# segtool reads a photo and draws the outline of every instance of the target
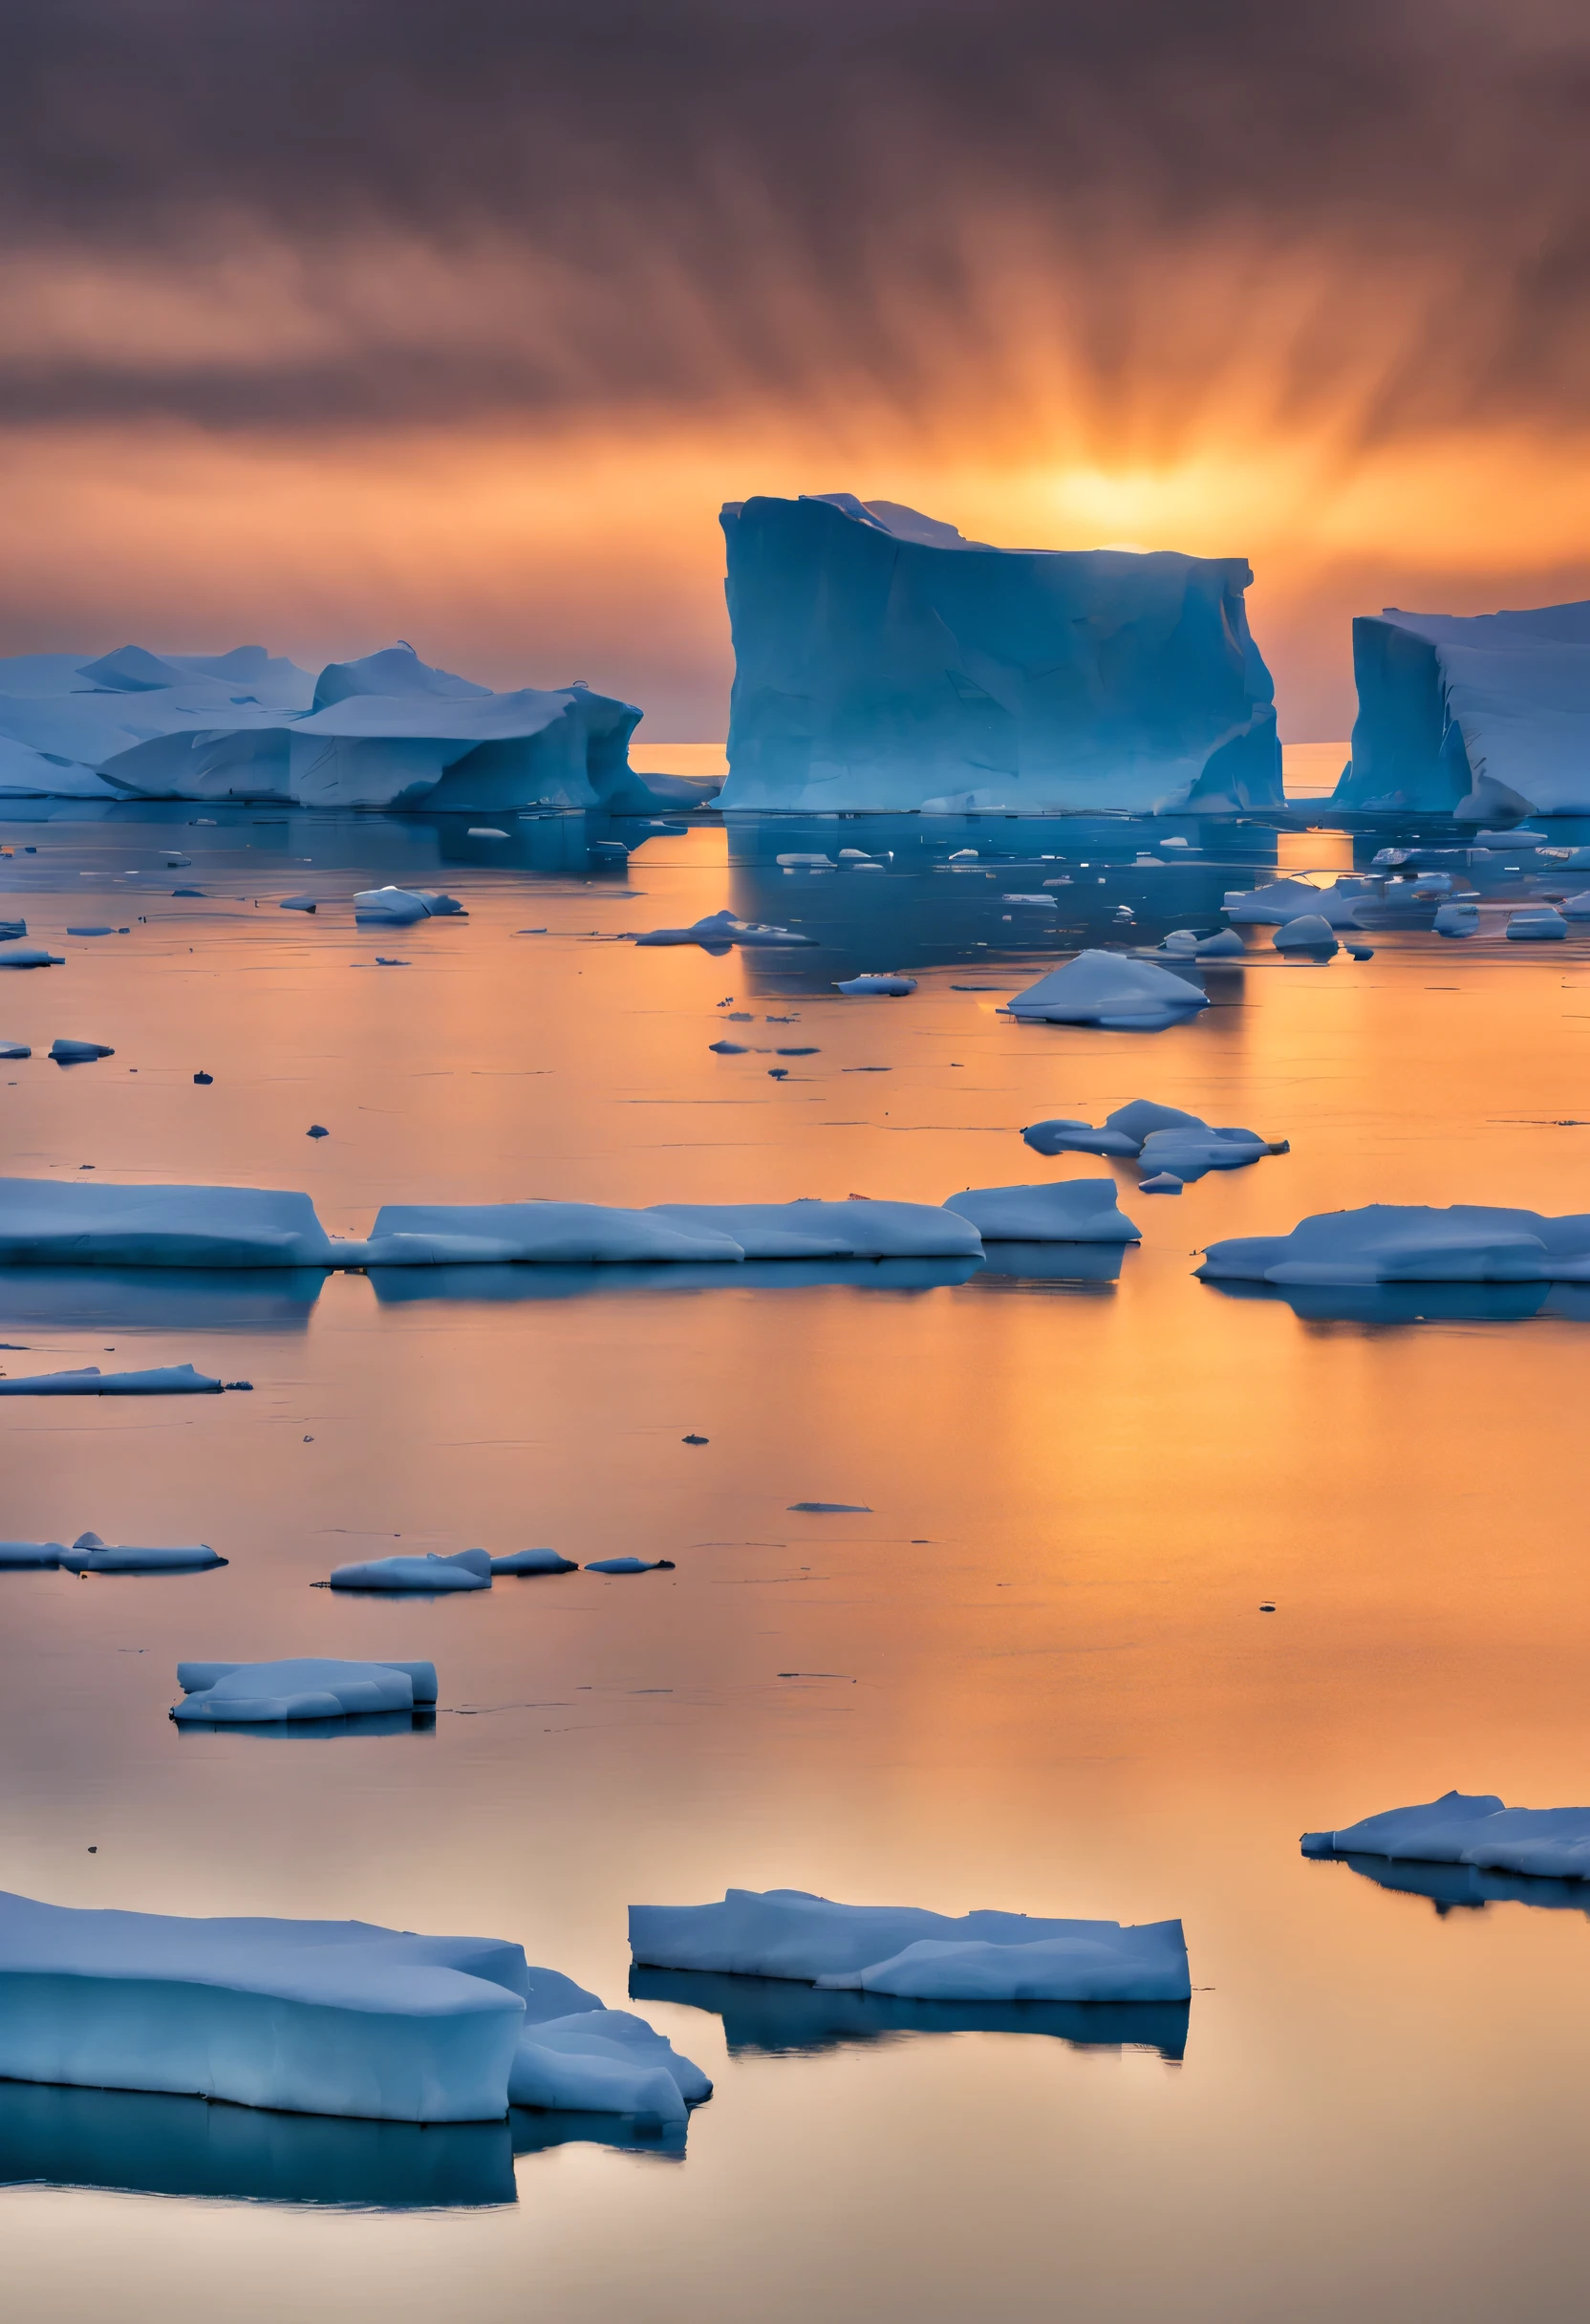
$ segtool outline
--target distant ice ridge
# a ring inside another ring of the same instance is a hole
[[[721,1903],[684,1907],[634,1905],[629,1909],[633,1959],[642,1966],[801,1980],[827,1989],[847,1988],[929,2000],[1179,2001],[1191,1997],[1187,1952],[1180,1920],[1132,1926],[1104,1921],[1046,1920],[999,1911],[977,1911],[956,1919],[917,1908],[852,1906],[788,1889],[763,1893],[730,1889]]]
[[[176,1675],[185,1697],[168,1713],[176,1723],[265,1724],[413,1710],[437,1702],[437,1675],[431,1662],[374,1662],[308,1657],[249,1664],[183,1662]]]
[[[1343,1829],[1302,1835],[1302,1852],[1311,1858],[1352,1853],[1424,1862],[1460,1864],[1527,1876],[1577,1880],[1590,1880],[1590,1806],[1537,1810],[1506,1807],[1496,1796],[1470,1796],[1451,1791],[1431,1802],[1383,1812]]]
[[[1461,1205],[1449,1207],[1370,1205],[1362,1208],[1309,1216],[1284,1236],[1232,1237],[1210,1245],[1197,1275],[1206,1280],[1256,1280],[1278,1285],[1362,1285],[1396,1282],[1590,1282],[1590,1214],[1550,1217],[1524,1210]]]
[[[317,678],[253,646],[220,656],[161,656],[132,646],[90,663],[69,655],[0,658],[0,794],[270,801],[318,807],[502,813],[539,806],[635,811],[699,801],[712,787],[686,779],[642,775],[629,766],[629,742],[642,712],[577,682],[564,689],[496,692],[423,663],[410,646],[400,644],[354,661],[328,665]]]
[[[209,1919],[63,1907],[0,1893],[0,2079],[191,2094],[281,2111],[424,2122],[502,2120],[510,2104],[629,2114],[643,2121],[677,2126],[712,2089],[704,2075],[639,2018],[603,2009],[597,1997],[556,1971],[528,1966],[519,1945],[484,1938],[415,1935],[356,1922]]]
[[[1590,811],[1590,600],[1466,617],[1386,610],[1379,616],[1354,619],[1353,639],[1358,705],[1349,760],[1332,805],[1362,809],[1444,811],[1477,824],[1512,814],[1570,814]]]
[[[839,492],[786,500],[761,496],[723,507],[728,599],[736,658],[723,808],[1161,811],[1193,805],[1208,811],[1284,804],[1271,679],[1248,629],[1244,594],[1253,573],[1243,558],[1202,559],[1172,552],[1007,550],[965,540],[955,527],[897,505]]]

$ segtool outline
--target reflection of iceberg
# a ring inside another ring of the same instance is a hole
[[[979,2032],[1047,2035],[1080,2047],[1143,2047],[1178,2060],[1185,2054],[1190,2002],[1136,2003],[978,2002],[919,2001],[853,1990],[825,1990],[784,1979],[636,1967],[630,1973],[630,1995],[634,2000],[671,2002],[720,2014],[730,2055],[808,2053],[897,2040],[908,2036]]]
[[[1473,822],[1528,813],[1567,814],[1590,812],[1590,601],[1467,617],[1405,613],[1395,608],[1353,622],[1354,668],[1359,699],[1351,756],[1331,804],[1344,809],[1448,811]]]
[[[192,1327],[223,1332],[303,1331],[327,1279],[320,1268],[109,1268],[72,1266],[0,1268],[0,1324],[12,1329],[38,1326],[170,1330]]]
[[[1209,1287],[1227,1298],[1284,1302],[1302,1322],[1341,1322],[1375,1326],[1408,1325],[1421,1323],[1513,1322],[1546,1312],[1572,1312],[1564,1303],[1578,1295],[1585,1299],[1584,1317],[1590,1321],[1590,1286],[1553,1286],[1544,1282],[1467,1283],[1409,1282],[1331,1285],[1273,1285],[1268,1282],[1211,1278]]]
[[[786,1290],[829,1286],[864,1291],[925,1291],[962,1283],[982,1270],[983,1259],[976,1255],[958,1259],[852,1260],[748,1260],[731,1270],[717,1263],[542,1265],[445,1265],[419,1267],[370,1267],[369,1280],[381,1305],[435,1302],[500,1303],[635,1294],[682,1295],[726,1287]]]
[[[215,2103],[199,2097],[0,2081],[0,2184],[50,2184],[191,2198],[368,2208],[476,2207],[514,2203],[513,2139],[507,2120],[429,2124],[296,2114]]]
[[[1523,1876],[1485,1869],[1469,1864],[1413,1862],[1350,1851],[1335,1852],[1314,1861],[1344,1863],[1357,1874],[1388,1890],[1429,1899],[1442,1915],[1453,1909],[1480,1910],[1494,1903],[1516,1903],[1545,1910],[1574,1910],[1590,1916],[1590,1894],[1583,1880]]]
[[[986,1245],[984,1262],[976,1279],[981,1285],[1024,1281],[1085,1284],[1112,1282],[1120,1279],[1126,1244],[1119,1241],[1107,1243],[1073,1243],[998,1241]]]
[[[1170,552],[1003,550],[966,541],[953,527],[894,505],[840,493],[789,500],[761,497],[724,507],[729,606],[737,663],[731,707],[724,808],[1120,810],[1283,805],[1272,681],[1248,631],[1244,596],[1252,573],[1244,559],[1201,559]]]

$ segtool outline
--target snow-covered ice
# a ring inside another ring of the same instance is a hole
[[[838,982],[834,988],[850,997],[905,997],[917,990],[917,979],[892,972],[865,972],[850,979]]]
[[[1009,1014],[1020,1020],[1092,1025],[1105,1029],[1157,1031],[1172,1027],[1210,1004],[1206,994],[1186,979],[1150,962],[1101,950],[1085,950],[1017,995],[1008,1002]]]
[[[1267,1141],[1255,1131],[1235,1127],[1214,1128],[1189,1111],[1140,1099],[1113,1110],[1101,1128],[1062,1117],[1029,1126],[1021,1133],[1025,1143],[1046,1156],[1074,1151],[1119,1158],[1137,1158],[1145,1172],[1172,1173],[1184,1179],[1200,1177],[1209,1171],[1243,1167],[1263,1156],[1288,1151],[1287,1141]]]
[[[1590,1806],[1536,1810],[1506,1807],[1496,1796],[1471,1796],[1452,1791],[1430,1802],[1384,1812],[1339,1830],[1305,1834],[1300,1843],[1305,1856],[1358,1854],[1426,1862],[1458,1864],[1524,1876],[1590,1881]]]
[[[1048,1920],[998,1911],[975,1911],[957,1919],[916,1908],[852,1906],[789,1889],[763,1893],[730,1889],[722,1902],[695,1906],[630,1906],[630,1946],[637,1965],[800,1980],[827,1989],[849,1988],[925,1998],[1010,2000],[1175,2001],[1191,1997],[1183,1925],[1178,1920],[1133,1926],[1106,1921]]]
[[[1560,940],[1567,936],[1567,922],[1563,915],[1551,906],[1523,909],[1511,914],[1505,932],[1507,939],[1514,941],[1542,941]]]
[[[1306,1217],[1287,1235],[1230,1238],[1211,1244],[1196,1274],[1206,1280],[1266,1281],[1276,1285],[1361,1285],[1381,1282],[1523,1282],[1536,1281],[1590,1282],[1590,1214],[1550,1217],[1523,1210],[1460,1205],[1447,1207],[1373,1205]]]
[[[657,1570],[674,1570],[675,1561],[667,1559],[646,1560],[632,1555],[621,1555],[588,1562],[585,1571],[608,1575],[632,1575]]]
[[[984,1241],[1020,1241],[1124,1242],[1140,1240],[1140,1230],[1119,1211],[1115,1182],[1107,1178],[1077,1178],[1045,1184],[969,1190],[949,1198],[945,1207],[970,1221]]]
[[[186,1267],[322,1267],[334,1264],[333,1245],[321,1228],[308,1194],[233,1187],[134,1186],[0,1177],[0,1264]]]
[[[1322,915],[1309,914],[1300,915],[1277,927],[1272,942],[1277,951],[1308,954],[1323,959],[1334,956],[1340,948],[1337,936],[1328,920]]]
[[[65,1552],[63,1544],[53,1542],[0,1541],[0,1570],[16,1569],[58,1569]]]
[[[229,1562],[205,1544],[167,1546],[109,1545],[92,1532],[81,1535],[69,1549],[62,1549],[56,1561],[62,1568],[78,1574],[152,1573],[208,1570],[225,1566]]]
[[[446,1556],[432,1552],[416,1555],[401,1554],[341,1565],[333,1569],[328,1581],[333,1589],[437,1593],[490,1588],[492,1581],[492,1561],[484,1549],[473,1548]]]
[[[65,956],[56,956],[40,946],[22,943],[0,944],[0,969],[27,970],[65,964]]]
[[[308,1657],[246,1664],[183,1662],[177,1669],[184,1699],[171,1709],[170,1717],[181,1724],[263,1724],[405,1711],[437,1702],[437,1676],[430,1662],[374,1662]]]
[[[74,1064],[96,1061],[115,1055],[114,1047],[104,1044],[79,1039],[61,1037],[53,1042],[49,1054],[50,1058],[58,1064]]]
[[[549,1547],[533,1547],[490,1558],[490,1568],[493,1576],[510,1576],[517,1577],[557,1575],[577,1570],[577,1562],[564,1558]]]
[[[92,1365],[62,1372],[0,1378],[0,1396],[62,1395],[97,1396],[221,1393],[222,1381],[200,1373],[189,1364],[105,1374]]]
[[[695,946],[720,953],[735,945],[751,950],[814,946],[816,939],[772,923],[747,922],[726,908],[684,927],[666,927],[636,934],[633,939],[640,947]]]
[[[377,1216],[360,1262],[376,1266],[454,1263],[613,1263],[693,1260],[740,1261],[741,1247],[726,1233],[677,1225],[664,1214],[588,1203],[548,1201],[477,1205],[384,1204]]]
[[[723,808],[966,810],[1230,808],[1283,803],[1271,679],[1249,631],[1243,595],[1253,577],[1246,561],[1109,549],[1072,551],[993,549],[900,505],[834,493],[786,500],[761,496],[724,507],[730,616],[736,656]]]
[[[1475,936],[1479,931],[1479,915],[1477,905],[1465,902],[1448,901],[1439,905],[1434,917],[1434,932],[1443,936],[1454,938]]]
[[[1508,814],[1556,815],[1590,812],[1590,601],[1465,617],[1388,610],[1352,623],[1358,706],[1349,762],[1332,802],[1336,807],[1448,812],[1472,823]],[[1479,837],[1511,847],[1529,834],[1486,831]]]
[[[512,2104],[614,2113],[675,2125],[712,2090],[701,2071],[629,2012],[604,2011],[598,1998],[557,1971],[528,1966],[519,1945],[487,1938],[420,1935],[358,1922],[204,1919],[53,1905],[0,1894],[0,2078],[197,2095],[249,2107],[413,2122],[501,2120]]]
[[[693,1231],[713,1232],[734,1239],[748,1259],[846,1258],[863,1259],[975,1256],[979,1246],[976,1232],[936,1206],[852,1197],[836,1201],[804,1198],[785,1203],[660,1206],[654,1215]]]

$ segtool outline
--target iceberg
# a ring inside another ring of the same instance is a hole
[[[0,945],[0,969],[25,970],[65,964],[65,957],[53,955],[43,947],[19,943]]]
[[[1045,1184],[970,1190],[950,1198],[944,1207],[969,1220],[985,1242],[1124,1242],[1140,1240],[1140,1230],[1119,1211],[1114,1181],[1107,1178],[1080,1178]]]
[[[1288,1286],[1346,1286],[1404,1282],[1590,1282],[1590,1214],[1551,1217],[1523,1210],[1458,1205],[1444,1209],[1421,1206],[1370,1205],[1359,1209],[1311,1216],[1284,1236],[1233,1237],[1211,1244],[1196,1274],[1205,1280],[1244,1280]]]
[[[1009,1912],[975,1911],[957,1919],[916,1908],[851,1906],[790,1889],[762,1893],[730,1889],[721,1903],[684,1907],[634,1905],[630,1909],[631,1952],[637,1966],[799,1980],[825,1990],[858,1990],[922,1999],[1009,2001],[1185,2001],[1192,1993],[1181,1921],[1129,1926],[1106,1921],[1044,1920]]]
[[[0,1570],[22,1569],[57,1569],[65,1553],[64,1545],[53,1542],[43,1543],[17,1541],[0,1541]]]
[[[81,1534],[70,1549],[60,1549],[55,1562],[62,1568],[81,1576],[91,1573],[152,1573],[209,1570],[225,1566],[229,1562],[205,1544],[160,1547],[105,1544],[96,1533]]]
[[[200,1373],[189,1364],[106,1374],[90,1366],[64,1372],[11,1378],[0,1376],[0,1396],[68,1395],[150,1395],[181,1393],[222,1393],[223,1382]]]
[[[125,1187],[0,1177],[0,1266],[41,1265],[235,1268],[329,1266],[338,1262],[307,1194],[231,1187]]]
[[[1358,703],[1349,761],[1332,801],[1333,807],[1384,811],[1439,811],[1474,824],[1508,815],[1563,815],[1590,811],[1590,601],[1471,616],[1418,613],[1391,608],[1353,622],[1353,654]],[[1511,846],[1513,834],[1486,832],[1481,836]]]
[[[261,1724],[408,1711],[436,1704],[437,1673],[430,1662],[370,1662],[309,1657],[247,1664],[180,1662],[177,1676],[184,1697],[168,1714],[179,1724]]]
[[[333,1589],[437,1593],[490,1588],[493,1577],[492,1560],[483,1549],[474,1548],[452,1554],[398,1555],[336,1566],[331,1575],[328,1585]]]
[[[905,997],[917,990],[917,979],[892,972],[866,972],[836,984],[835,989],[850,997]]]
[[[975,1229],[936,1206],[856,1197],[832,1202],[807,1196],[790,1202],[726,1205],[664,1205],[652,1214],[691,1232],[711,1232],[734,1239],[748,1260],[824,1259],[881,1259],[976,1257],[981,1247]]]
[[[1553,907],[1538,907],[1515,912],[1510,915],[1505,933],[1507,939],[1513,941],[1547,941],[1563,939],[1568,932],[1566,918]]]
[[[626,2114],[677,2126],[712,2090],[707,2078],[640,2019],[603,2009],[597,1997],[557,1972],[529,1966],[519,1945],[484,1938],[419,1935],[357,1922],[208,1919],[57,1906],[0,1894],[0,2077],[13,2081],[195,2095],[248,2107],[402,2122],[502,2121],[510,2103]]]
[[[608,1575],[627,1576],[656,1570],[675,1570],[675,1561],[667,1559],[645,1560],[632,1555],[622,1555],[589,1562],[584,1570]]]
[[[1298,916],[1278,927],[1272,940],[1275,951],[1315,955],[1322,960],[1333,957],[1341,948],[1330,922],[1321,915],[1310,914]]]
[[[722,808],[1158,811],[1193,805],[1210,811],[1284,804],[1271,678],[1249,631],[1243,595],[1253,577],[1246,560],[1105,549],[1077,552],[991,548],[900,505],[835,493],[789,500],[761,496],[723,507],[728,603],[736,658]]]
[[[550,1548],[535,1547],[491,1558],[490,1568],[493,1576],[529,1577],[561,1574],[577,1570],[576,1561],[566,1559]]]
[[[1181,1022],[1210,1004],[1206,994],[1181,977],[1148,962],[1102,950],[1085,950],[1014,997],[1008,1004],[1009,1014],[1020,1020],[1090,1025],[1107,1029],[1161,1031]]]
[[[1472,1866],[1478,1869],[1557,1880],[1590,1880],[1590,1806],[1540,1810],[1508,1809],[1496,1796],[1469,1796],[1453,1791],[1431,1802],[1383,1812],[1339,1831],[1303,1834],[1301,1851],[1310,1858],[1350,1854],[1426,1862]]]
[[[661,928],[636,934],[632,940],[641,947],[696,946],[721,953],[736,945],[748,949],[814,946],[817,940],[775,924],[747,922],[727,907],[686,927]]]

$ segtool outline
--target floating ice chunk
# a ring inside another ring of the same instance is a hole
[[[747,922],[726,908],[683,928],[662,928],[639,934],[633,939],[639,946],[698,945],[710,951],[721,951],[735,945],[746,948],[811,947],[817,940],[775,924]]]
[[[153,1267],[311,1267],[333,1264],[333,1250],[306,1194],[231,1187],[118,1187],[106,1183],[63,1183],[23,1178],[0,1178],[0,1266],[24,1264]]]
[[[837,1202],[806,1197],[791,1202],[727,1205],[664,1205],[651,1215],[691,1233],[710,1233],[732,1238],[749,1259],[846,1258],[863,1259],[976,1256],[980,1248],[975,1230],[935,1206],[853,1197]]]
[[[1508,939],[1514,941],[1559,940],[1567,935],[1567,924],[1563,915],[1551,907],[1537,907],[1514,912],[1510,916],[1505,933]]]
[[[113,927],[107,924],[70,926],[66,929],[67,936],[78,937],[101,937],[117,932]]]
[[[508,831],[495,827],[467,827],[466,837],[476,839],[506,840],[511,836]]]
[[[720,1040],[708,1045],[711,1052],[722,1055],[743,1055],[748,1053],[746,1044],[740,1044],[725,1040]]]
[[[612,2112],[664,2127],[683,2125],[689,2108],[711,2096],[712,2085],[700,2069],[673,2051],[671,2044],[644,2021],[626,2012],[597,2010],[528,2024],[521,2035],[509,2076],[508,2095],[511,2104],[549,2110]]]
[[[1059,910],[1059,901],[1053,894],[1045,893],[1013,893],[1002,894],[1000,901],[1005,904],[1055,912]]]
[[[12,1378],[0,1377],[0,1395],[147,1395],[183,1393],[221,1393],[222,1381],[199,1373],[190,1364],[104,1374],[93,1366],[61,1372]]]
[[[1017,1019],[1093,1025],[1103,1029],[1163,1030],[1209,1005],[1207,995],[1184,979],[1148,962],[1099,950],[1085,950],[1063,967],[1052,971],[1011,1000],[1008,1012]]]
[[[26,918],[8,919],[0,917],[0,942],[9,943],[18,939],[25,938],[28,933]]]
[[[1235,930],[1230,928],[1202,936],[1191,929],[1171,931],[1158,949],[1158,957],[1214,960],[1244,958],[1247,948]]]
[[[1480,922],[1477,904],[1449,901],[1440,905],[1436,912],[1433,924],[1435,933],[1445,937],[1463,937],[1478,935]],[[1574,899],[1564,909],[1571,916]],[[1585,901],[1590,908],[1590,897]]]
[[[1179,1195],[1184,1190],[1184,1179],[1169,1172],[1162,1171],[1141,1180],[1138,1190],[1139,1194]]]
[[[971,1221],[984,1241],[1128,1242],[1140,1239],[1140,1230],[1119,1211],[1114,1181],[1107,1178],[1080,1178],[1037,1185],[971,1190],[951,1197],[944,1206]]]
[[[31,1059],[32,1053],[30,1044],[0,1041],[0,1061],[16,1062]]]
[[[58,1037],[52,1044],[49,1054],[52,1060],[60,1065],[95,1061],[115,1055],[114,1047],[85,1041]]]
[[[148,1573],[210,1569],[226,1565],[229,1561],[205,1544],[170,1547],[146,1547],[105,1544],[96,1533],[83,1533],[69,1550],[61,1550],[57,1562],[64,1568],[76,1573]]]
[[[807,1514],[872,1514],[868,1505],[840,1503],[826,1501],[809,1500],[788,1505],[790,1513]]]
[[[54,955],[44,948],[35,945],[14,944],[0,945],[0,969],[25,970],[65,964],[65,957]]]
[[[58,1567],[65,1553],[64,1545],[53,1542],[41,1543],[15,1541],[0,1541],[0,1570],[16,1569],[54,1569]]]
[[[576,1561],[566,1559],[554,1550],[547,1547],[533,1547],[492,1558],[489,1563],[493,1576],[514,1576],[518,1577],[557,1575],[577,1570]]]
[[[898,506],[837,493],[788,500],[761,496],[723,508],[735,663],[724,808],[1119,809],[1143,812],[1182,806],[1279,805],[1283,798],[1271,680],[1248,630],[1243,595],[1252,574],[1244,559],[1204,560],[1169,552],[1006,550],[965,540],[951,527]]]
[[[630,1210],[585,1203],[549,1201],[485,1205],[386,1205],[378,1212],[369,1242],[360,1247],[361,1263],[376,1266],[460,1263],[615,1263],[693,1260],[739,1261],[743,1256],[741,1244],[726,1232],[677,1221],[666,1213]]]
[[[381,889],[356,893],[354,899],[355,919],[393,925],[409,925],[431,915],[427,904],[416,893],[390,885]]]
[[[1319,915],[1305,915],[1297,917],[1278,927],[1272,940],[1275,950],[1282,952],[1294,951],[1315,955],[1322,959],[1334,956],[1341,947],[1328,920]]]
[[[1484,1282],[1590,1281],[1590,1214],[1550,1217],[1526,1211],[1481,1206],[1427,1207],[1372,1205],[1306,1217],[1287,1235],[1231,1238],[1210,1245],[1196,1275],[1205,1280],[1247,1280],[1281,1285],[1359,1285],[1382,1282]]]
[[[301,894],[280,899],[279,909],[298,911],[312,915],[317,912],[317,898],[307,894]]]
[[[1223,907],[1229,920],[1235,924],[1284,924],[1290,920],[1319,912],[1322,891],[1305,882],[1287,878],[1249,891],[1231,891],[1225,895]]]
[[[1203,1175],[1206,1172],[1232,1170],[1250,1166],[1265,1155],[1288,1151],[1286,1142],[1271,1143],[1249,1130],[1234,1128],[1208,1129],[1200,1124],[1155,1130],[1145,1139],[1138,1159],[1145,1172],[1170,1172],[1184,1181]]]
[[[1024,1143],[1045,1157],[1070,1151],[1105,1156],[1133,1157],[1139,1151],[1139,1141],[1115,1128],[1097,1128],[1085,1122],[1061,1116],[1026,1127],[1021,1132]]]
[[[608,1575],[632,1575],[655,1570],[675,1570],[675,1561],[667,1559],[645,1560],[633,1556],[620,1556],[589,1562],[584,1570]]]
[[[1453,1791],[1431,1802],[1385,1812],[1337,1831],[1304,1834],[1300,1846],[1307,1856],[1369,1855],[1394,1860],[1466,1865],[1522,1876],[1576,1880],[1590,1880],[1590,1807],[1570,1807],[1544,1810],[1508,1809],[1497,1796],[1467,1796]]]
[[[867,972],[837,983],[835,988],[849,996],[872,996],[904,997],[917,990],[917,979],[893,973]]]
[[[452,1554],[396,1555],[334,1567],[328,1581],[331,1588],[379,1591],[448,1592],[490,1588],[492,1581],[492,1560],[483,1549],[474,1548]]]
[[[434,1664],[373,1662],[308,1657],[251,1664],[184,1663],[178,1665],[178,1680],[185,1697],[168,1715],[177,1723],[262,1724],[410,1711],[418,1705],[434,1705],[438,1694]]]
[[[1178,1920],[1134,1926],[1102,1921],[1048,1920],[998,1911],[975,1911],[957,1919],[920,1909],[849,1906],[790,1889],[762,1893],[730,1889],[721,1903],[683,1907],[632,1905],[629,1933],[634,1961],[648,1966],[801,1980],[828,1990],[845,1987],[927,1998],[1176,2001],[1191,1997],[1183,1926]]]

